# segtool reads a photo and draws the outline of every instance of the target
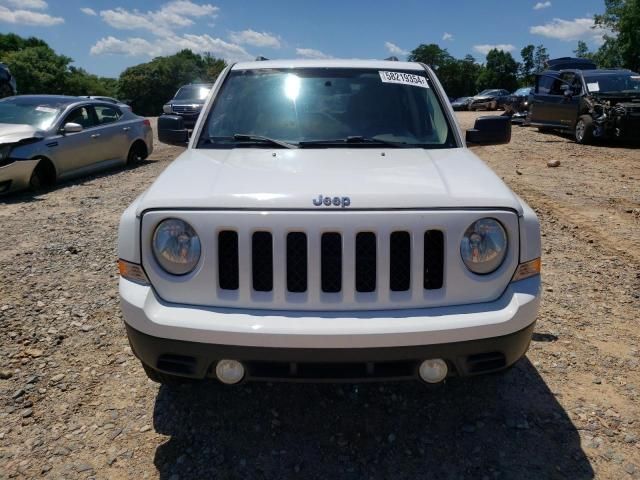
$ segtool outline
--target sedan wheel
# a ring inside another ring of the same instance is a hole
[[[144,155],[142,148],[139,144],[134,144],[130,149],[127,158],[127,165],[133,165],[137,163],[143,159]]]

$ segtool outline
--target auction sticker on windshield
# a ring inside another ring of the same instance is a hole
[[[429,88],[429,86],[426,78],[418,75],[410,74],[402,72],[383,71],[379,71],[380,79],[385,83],[391,83],[408,85],[420,87],[425,88]]]

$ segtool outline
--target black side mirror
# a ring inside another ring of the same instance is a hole
[[[466,130],[466,140],[469,145],[497,145],[510,143],[511,138],[511,116],[484,116],[477,119],[473,129]]]
[[[189,132],[184,126],[184,121],[181,116],[173,115],[163,115],[158,118],[158,137],[160,142],[171,145],[184,146],[188,143],[189,137]]]

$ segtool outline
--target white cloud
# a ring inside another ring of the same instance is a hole
[[[5,0],[7,4],[17,8],[25,9],[30,10],[39,10],[46,9],[48,6],[46,1],[42,0]]]
[[[279,38],[267,32],[259,32],[249,29],[238,32],[231,32],[230,39],[234,42],[240,44],[244,44],[259,47],[265,47],[278,49],[282,46]]]
[[[530,33],[564,41],[589,40],[598,43],[602,43],[602,37],[607,31],[601,28],[594,28],[594,19],[588,18],[577,18],[573,20],[567,20],[556,18],[549,22],[543,25],[533,26],[530,29]]]
[[[64,23],[64,19],[61,17],[56,17],[43,13],[26,10],[11,10],[3,6],[0,6],[0,22],[6,22],[4,23],[38,26],[51,26]]]
[[[216,57],[231,61],[244,61],[253,59],[253,55],[250,54],[240,46],[205,34],[199,35],[186,34],[181,36],[174,35],[164,38],[151,41],[137,37],[122,39],[110,36],[101,39],[89,49],[92,55],[112,54],[117,55],[153,57],[163,55],[169,55],[183,49],[190,49],[197,53],[210,53]]]
[[[167,35],[177,28],[186,27],[194,24],[194,18],[215,16],[219,8],[210,4],[197,4],[187,0],[175,0],[165,4],[158,10],[154,11],[142,12],[136,9],[130,10],[120,7],[113,9],[100,11],[100,14],[104,21],[113,28],[127,30],[146,30],[158,35]]]
[[[506,52],[512,52],[517,48],[511,44],[483,44],[481,45],[474,45],[473,50],[486,56],[491,50],[495,49],[500,50]]]
[[[96,11],[91,8],[87,7],[86,7],[79,9],[85,14],[91,16],[97,16],[97,15]]]
[[[386,41],[384,45],[388,52],[392,54],[392,55],[396,55],[405,56],[409,54],[409,52],[405,50],[393,43]]]
[[[533,9],[535,10],[539,10],[549,8],[552,6],[552,2],[550,1],[546,1],[542,2],[539,2],[534,5]]]
[[[324,53],[320,51],[315,49],[305,48],[296,48],[296,55],[299,57],[311,59],[324,59],[331,58],[331,56]]]
[[[452,41],[454,40],[454,36],[451,34],[447,32],[446,31],[443,35],[442,40],[445,41]]]

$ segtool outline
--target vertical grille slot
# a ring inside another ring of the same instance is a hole
[[[321,287],[323,292],[331,293],[340,292],[342,288],[342,241],[340,233],[324,233],[321,238]]]
[[[430,290],[442,288],[443,284],[444,254],[444,236],[442,232],[437,230],[427,230],[424,235],[424,289]]]
[[[376,288],[376,235],[371,232],[361,232],[356,235],[356,251],[355,266],[356,270],[355,274],[356,290],[359,292],[374,292]]]
[[[307,238],[305,233],[299,232],[292,232],[287,235],[286,252],[286,258],[287,290],[291,292],[298,293],[307,292]]]
[[[270,292],[273,288],[273,242],[271,232],[255,232],[252,237],[252,268],[253,288],[255,291]]]
[[[392,233],[390,237],[390,289],[393,291],[406,291],[410,289],[411,273],[411,242],[409,232],[398,231]]]
[[[218,236],[218,272],[219,288],[226,290],[237,290],[239,286],[238,246],[238,234],[234,231],[221,231]]]

